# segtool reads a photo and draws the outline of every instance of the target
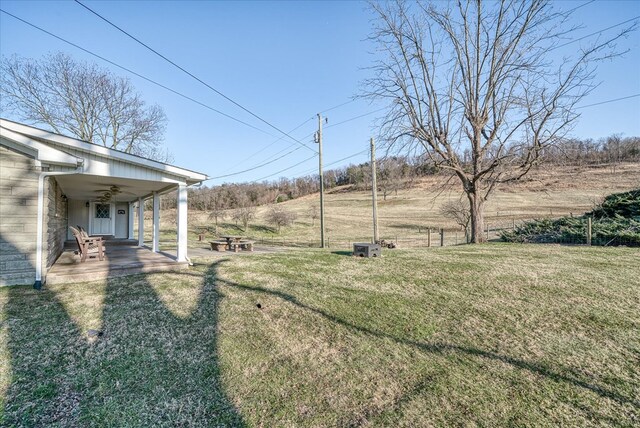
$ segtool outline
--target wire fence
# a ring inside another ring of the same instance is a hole
[[[418,232],[409,235],[382,235],[379,240],[384,244],[393,246],[397,248],[424,248],[442,246],[448,246],[464,244],[468,241],[463,230],[439,229],[430,229],[426,228]],[[268,246],[297,247],[303,248],[306,247],[316,248],[320,246],[320,239],[312,241],[307,239],[286,237],[275,237],[264,237],[255,239],[257,245]],[[339,249],[352,248],[353,243],[371,243],[373,240],[371,236],[342,236],[340,237],[328,236],[325,239],[325,247],[332,249]],[[492,231],[490,236],[495,237],[495,231]]]
[[[598,227],[593,227],[591,221],[583,220],[584,226],[580,226],[569,229],[552,229],[542,233],[534,230],[527,234],[527,230],[540,219],[503,219],[493,222],[487,222],[482,237],[488,241],[501,241],[506,240],[512,242],[573,245],[612,246],[621,246],[640,247],[640,229],[634,228],[613,233]],[[380,236],[381,243],[398,248],[424,248],[459,245],[469,243],[469,234],[462,229],[455,229],[449,228],[419,228],[408,233],[398,234],[384,234]],[[295,247],[320,247],[320,240],[310,240],[306,238],[283,237],[274,236],[268,237],[254,238],[257,245],[268,246]],[[325,247],[332,249],[350,249],[354,243],[369,243],[373,242],[372,236],[334,236],[328,235],[325,240]],[[553,222],[553,218],[547,218],[542,221]]]

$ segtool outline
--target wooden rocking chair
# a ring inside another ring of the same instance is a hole
[[[90,237],[86,234],[75,228],[70,226],[70,228],[75,238],[78,245],[79,253],[82,262],[85,262],[87,257],[93,257],[97,254],[100,261],[104,260],[104,242],[102,237]]]

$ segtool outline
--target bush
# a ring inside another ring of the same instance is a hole
[[[633,191],[609,195],[598,208],[580,217],[566,217],[554,220],[548,219],[536,220],[523,224],[512,231],[502,232],[501,237],[503,241],[512,242],[586,244],[587,217],[592,217],[592,245],[613,246],[621,245],[634,246],[640,246],[640,188]]]
[[[286,211],[280,206],[272,206],[266,215],[266,221],[276,227],[279,234],[282,226],[290,226],[294,221],[296,217],[294,213]]]

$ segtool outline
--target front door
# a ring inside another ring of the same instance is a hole
[[[90,214],[90,235],[114,235],[114,204],[110,203],[104,203],[94,202],[91,207]]]

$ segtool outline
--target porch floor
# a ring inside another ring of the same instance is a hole
[[[177,262],[175,256],[164,252],[154,253],[147,247],[137,247],[137,241],[131,240],[111,240],[105,242],[105,257],[103,261],[98,260],[97,256],[93,258],[88,258],[84,263],[80,263],[80,257],[77,253],[77,244],[73,241],[68,241],[65,245],[65,250],[47,273],[46,282],[52,284],[68,283],[90,281],[135,274],[165,271],[176,271],[189,267],[187,262]]]

